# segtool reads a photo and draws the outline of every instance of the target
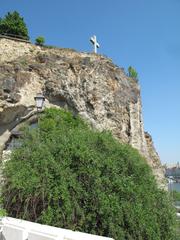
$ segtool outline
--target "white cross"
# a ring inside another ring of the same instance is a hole
[[[97,53],[97,48],[101,47],[100,46],[98,42],[97,43],[97,39],[95,35],[94,36],[90,38],[90,42],[94,45],[94,53]]]

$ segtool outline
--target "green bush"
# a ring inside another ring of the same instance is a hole
[[[174,189],[171,193],[171,195],[174,201],[180,201],[180,192],[179,192],[175,190]]]
[[[4,35],[14,36],[15,34],[15,37],[24,39],[29,40],[28,31],[28,30],[25,23],[23,18],[21,17],[17,11],[15,11],[11,13],[9,11],[8,14],[2,19],[0,19],[0,34],[6,34]]]
[[[128,76],[133,78],[137,80],[138,80],[138,74],[136,70],[134,70],[136,69],[131,66],[129,66],[128,71]]]
[[[36,45],[43,46],[45,42],[45,41],[44,37],[40,36],[36,38],[35,43]]]
[[[121,240],[170,240],[174,239],[175,214],[166,192],[159,189],[150,169],[144,160],[137,151],[128,145],[121,144],[112,137],[110,133],[104,132],[100,133],[91,129],[78,117],[74,117],[71,113],[55,109],[49,109],[43,113],[40,120],[38,129],[25,129],[22,141],[22,145],[12,153],[11,158],[6,164],[3,172],[4,182],[2,189],[3,205],[9,216],[51,225],[59,227],[112,237]]]

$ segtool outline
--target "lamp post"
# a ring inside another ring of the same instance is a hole
[[[36,107],[38,112],[42,110],[44,104],[45,98],[41,93],[38,93],[34,98],[34,99],[36,103]]]
[[[43,108],[45,100],[45,97],[41,94],[43,93],[39,93],[34,97],[35,103],[36,101],[37,115],[37,120],[40,120],[38,118],[38,114]]]
[[[40,136],[39,121],[39,114],[42,110],[44,105],[45,99],[45,98],[42,93],[36,93],[38,94],[34,97],[35,103],[36,101],[37,115],[37,125],[38,123],[37,130],[38,130],[37,133],[38,139],[40,142]],[[44,206],[44,188],[42,189],[43,199],[43,208]],[[44,177],[43,179],[43,186],[44,184]],[[42,168],[43,170],[43,165]]]

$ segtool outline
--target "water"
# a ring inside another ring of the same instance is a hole
[[[171,191],[175,190],[179,192],[180,192],[180,183],[172,182],[173,183],[169,183],[168,186],[168,190]]]

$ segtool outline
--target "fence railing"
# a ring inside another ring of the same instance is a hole
[[[23,36],[17,35],[6,33],[1,33],[0,36],[0,38],[4,38],[20,41],[30,43],[29,39],[27,37]]]

